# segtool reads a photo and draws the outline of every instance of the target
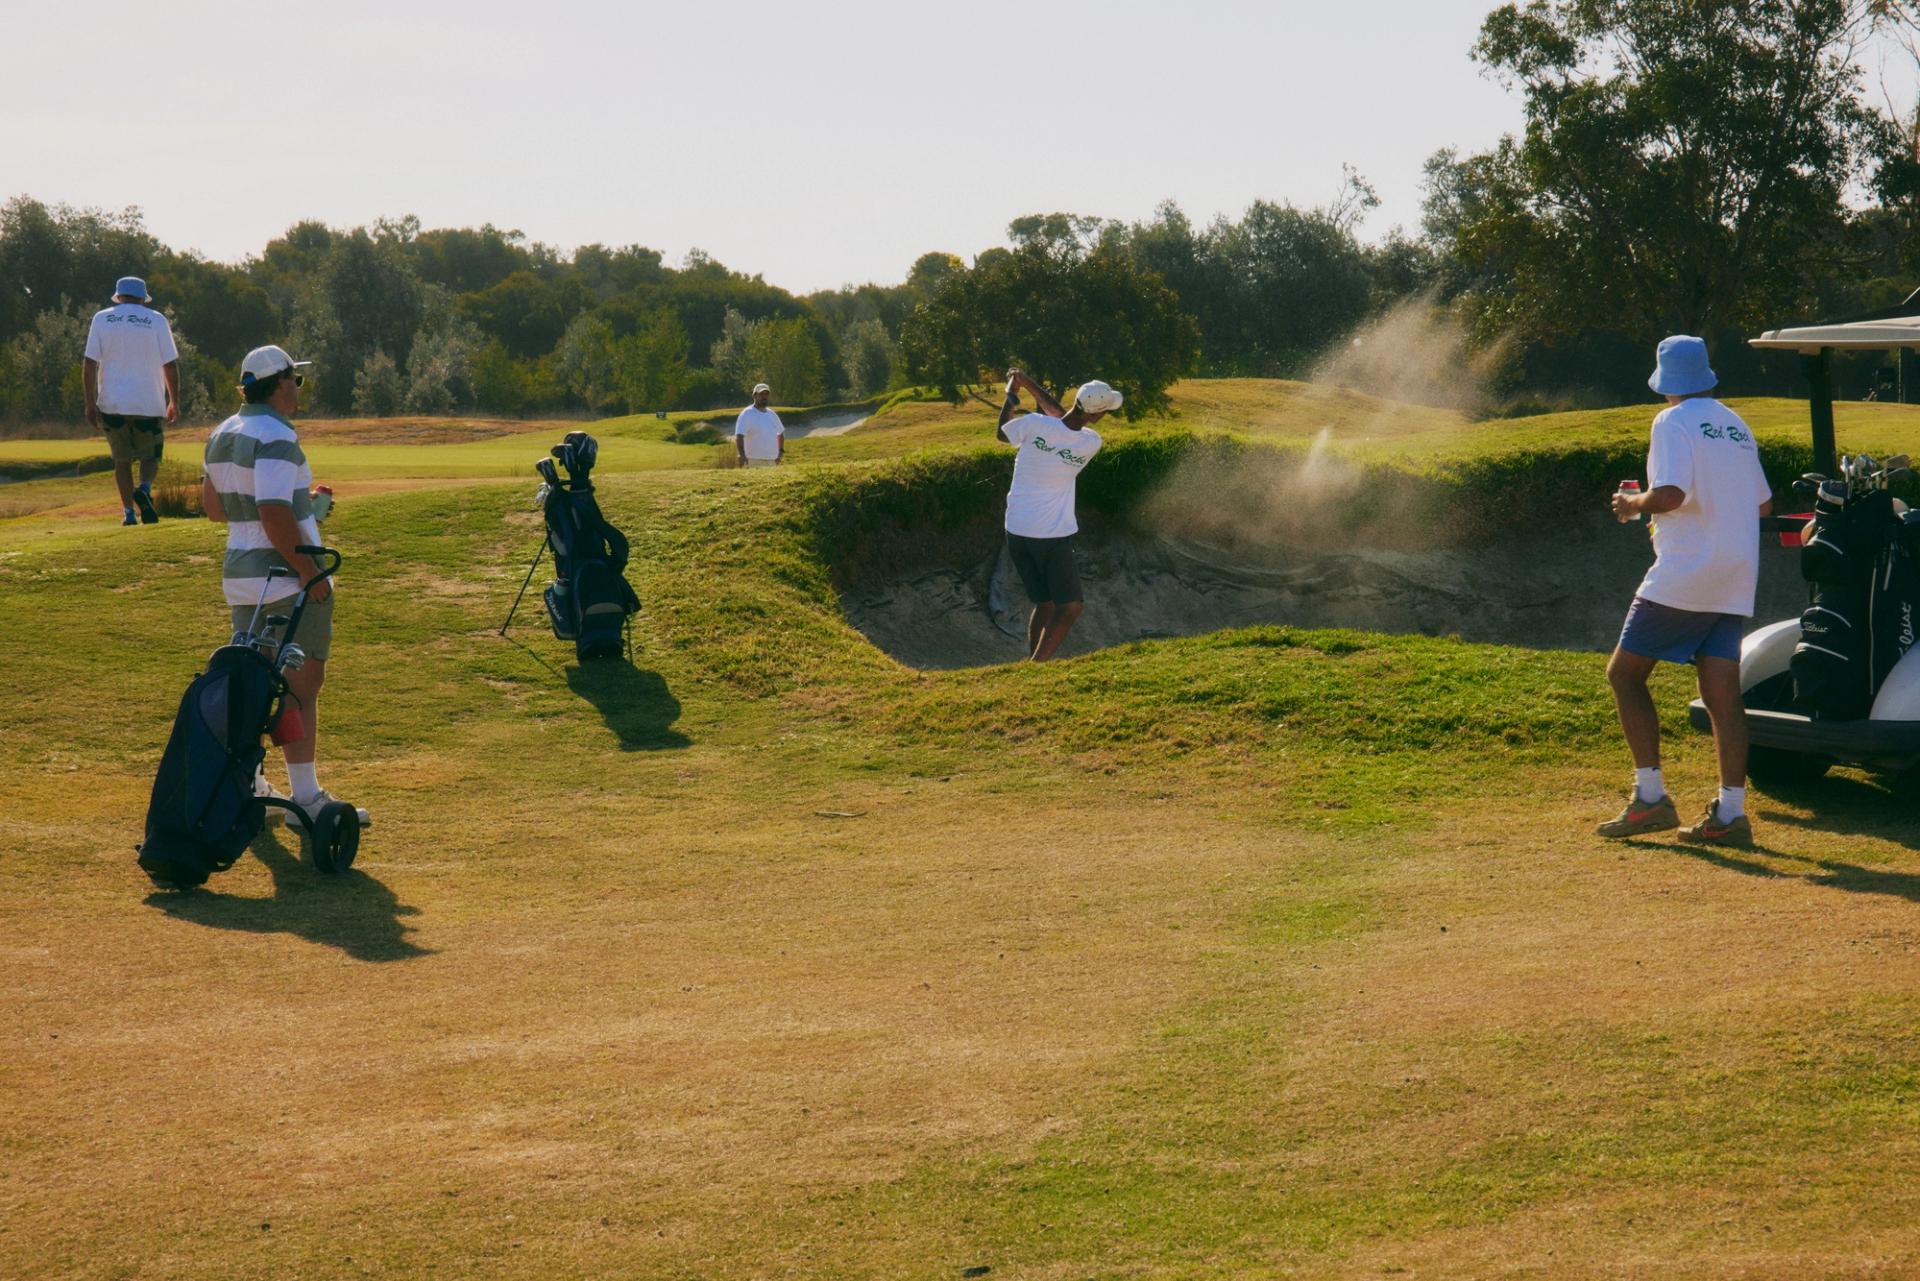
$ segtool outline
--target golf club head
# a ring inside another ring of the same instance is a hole
[[[1882,468],[1890,474],[1897,471],[1909,469],[1910,465],[1909,454],[1897,454],[1885,459],[1882,464]]]
[[[285,646],[280,652],[278,665],[281,671],[292,671],[300,669],[304,665],[307,656],[303,648],[296,643],[292,643]]]
[[[1824,477],[1816,477],[1810,474],[1793,482],[1791,488],[1794,493],[1801,496],[1810,498],[1816,496],[1819,490],[1820,484],[1824,481]]]

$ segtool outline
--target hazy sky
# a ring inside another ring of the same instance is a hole
[[[412,212],[428,226],[494,223],[556,245],[646,243],[677,261],[691,246],[796,291],[868,280],[898,281],[918,253],[940,248],[968,255],[1000,242],[1012,216],[1057,210],[1137,220],[1171,197],[1199,222],[1262,198],[1320,205],[1337,189],[1342,161],[1354,164],[1383,198],[1362,234],[1417,224],[1421,160],[1438,147],[1482,148],[1519,124],[1518,103],[1466,56],[1490,0],[1089,3],[603,3],[585,0],[268,4],[264,3],[9,3],[0,44],[0,196],[144,210],[151,230],[169,244],[237,260],[303,217],[345,226]]]

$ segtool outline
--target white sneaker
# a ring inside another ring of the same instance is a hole
[[[302,802],[296,802],[308,816],[310,820],[316,819],[320,811],[329,804],[335,803],[339,800],[325,789],[321,789],[314,797]],[[360,827],[364,829],[371,827],[371,817],[366,809],[355,807]]]
[[[286,801],[290,798],[273,786],[266,778],[263,769],[256,772],[254,783],[254,793],[256,797],[273,800]],[[271,825],[285,822],[287,815],[284,809],[276,805],[267,805],[266,810],[266,823]]]

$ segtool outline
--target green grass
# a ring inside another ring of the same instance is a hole
[[[871,648],[841,617],[836,583],[990,524],[1008,460],[978,445],[978,418],[909,403],[780,473],[709,471],[654,418],[603,425],[602,506],[634,539],[637,664],[580,667],[526,607],[510,638],[495,633],[539,534],[523,477],[493,472],[540,443],[519,436],[458,446],[314,445],[363,487],[327,526],[347,555],[323,719],[323,779],[377,812],[358,873],[322,881],[283,834],[192,900],[147,899],[129,851],[178,690],[220,637],[217,528],[185,520],[124,532],[76,507],[0,525],[0,945],[10,989],[0,1022],[0,1276],[938,1277],[1528,1275],[1904,1275],[1920,1258],[1911,1170],[1920,1142],[1913,789],[1844,773],[1814,791],[1752,795],[1763,849],[1739,854],[1589,838],[1626,776],[1598,656],[1275,626],[1123,646],[1050,666],[916,673]],[[1637,408],[1526,431],[1407,415],[1392,441],[1353,419],[1349,464],[1425,503],[1507,498],[1513,519],[1537,519],[1639,442],[1648,414]],[[1184,421],[1118,428],[1083,497],[1118,517],[1194,465],[1287,468],[1320,430],[1295,391],[1189,387]],[[1660,673],[1669,778],[1690,811],[1711,785],[1711,750],[1683,727],[1684,674]],[[1890,413],[1842,418],[1842,441],[1904,426]],[[1791,463],[1785,424],[1769,458]]]

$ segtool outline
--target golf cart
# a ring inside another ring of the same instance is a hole
[[[1741,676],[1751,741],[1749,772],[1760,783],[1812,782],[1837,762],[1894,772],[1920,763],[1920,653],[1913,650],[1920,603],[1920,511],[1912,511],[1890,491],[1913,476],[1904,455],[1884,460],[1836,455],[1831,362],[1834,351],[1920,351],[1920,291],[1899,307],[1842,322],[1767,332],[1750,341],[1755,348],[1798,351],[1808,380],[1815,470],[1794,482],[1793,492],[1807,500],[1808,514],[1763,518],[1763,532],[1779,533],[1783,544],[1800,546],[1801,568],[1810,585],[1811,605],[1801,616],[1761,626],[1742,641]],[[1703,702],[1693,701],[1689,719],[1699,731],[1712,729]],[[1798,536],[1810,519],[1813,526],[1804,540]]]

